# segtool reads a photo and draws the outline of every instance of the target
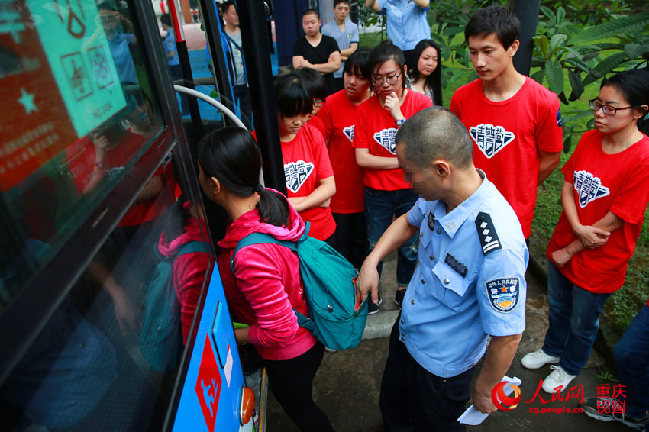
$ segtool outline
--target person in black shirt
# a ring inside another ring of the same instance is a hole
[[[329,90],[329,94],[335,93],[335,86],[333,73],[339,69],[341,64],[341,55],[336,41],[331,37],[323,35],[320,31],[321,23],[318,11],[311,9],[307,9],[302,15],[302,26],[305,32],[305,36],[298,38],[294,44],[292,62],[294,68],[309,67],[318,71],[323,74]]]

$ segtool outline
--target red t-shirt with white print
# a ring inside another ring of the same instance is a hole
[[[468,129],[474,143],[473,150],[473,158],[475,166],[483,170],[507,200],[518,216],[525,238],[530,237],[537,192],[540,151],[552,153],[561,151],[563,147],[560,106],[557,96],[527,76],[524,84],[513,97],[501,102],[494,102],[485,97],[482,81],[478,79],[457,89],[452,98],[450,108]]]
[[[388,110],[380,105],[378,95],[374,95],[358,106],[358,120],[356,124],[353,143],[354,148],[368,148],[371,155],[387,157],[396,157],[396,147],[395,138],[397,131],[396,122]],[[390,191],[405,189],[411,189],[411,185],[405,181],[403,170],[399,168],[395,169],[377,169],[365,168],[364,185],[377,190]],[[432,106],[431,100],[428,96],[409,90],[401,106],[402,113],[406,120],[421,110]]]
[[[309,196],[319,185],[321,180],[334,175],[328,155],[326,145],[321,133],[313,126],[306,123],[291,142],[281,142],[286,185],[288,198]],[[316,207],[298,212],[305,222],[310,222],[309,236],[322,240],[326,240],[334,233],[336,225],[329,207]]]
[[[330,207],[333,213],[346,214],[363,212],[364,206],[363,169],[358,166],[355,155],[355,151],[352,145],[358,114],[358,106],[353,104],[347,96],[344,89],[328,96],[324,105],[310,123],[319,129],[325,139],[329,138],[328,150],[336,182],[336,193],[332,198]]]
[[[641,229],[649,197],[649,140],[646,136],[622,152],[614,154],[607,154],[602,151],[603,134],[595,130],[584,133],[573,154],[562,169],[565,181],[573,184],[573,195],[580,223],[584,225],[592,225],[604,217],[609,210],[624,221],[623,227],[613,231],[604,245],[594,249],[585,249],[575,254],[567,264],[559,268],[562,274],[577,286],[595,293],[613,293],[624,284],[628,262],[634,251]],[[562,213],[549,244],[547,251],[548,256],[577,239],[564,213]]]

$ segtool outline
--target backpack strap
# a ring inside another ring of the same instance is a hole
[[[269,234],[261,233],[252,233],[242,238],[237,244],[233,252],[230,262],[231,270],[234,276],[234,259],[238,251],[243,248],[250,245],[263,243],[270,244],[278,244],[286,247],[297,253],[297,243],[305,240],[308,236],[308,232],[311,224],[307,221],[304,235],[296,242],[279,240]],[[294,308],[292,308],[297,318],[298,325],[305,328],[313,333],[315,330],[315,322]]]
[[[315,324],[313,320],[307,317],[300,312],[294,308],[293,309],[293,310],[297,318],[298,324],[299,326],[304,328],[308,330],[312,333],[314,333],[315,329]]]
[[[278,244],[286,247],[290,249],[295,252],[297,252],[297,247],[296,242],[279,240],[269,234],[261,233],[251,233],[240,240],[234,250],[230,261],[230,265],[233,275],[234,273],[234,260],[236,255],[239,250],[247,246],[254,244],[266,243],[267,244]]]
[[[176,257],[189,253],[197,253],[201,252],[208,253],[208,247],[206,243],[202,241],[190,241],[190,242],[183,244],[178,250]]]

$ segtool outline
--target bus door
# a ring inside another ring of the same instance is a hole
[[[218,410],[236,419],[243,379],[225,305],[214,283],[215,299],[205,296],[214,266],[214,244],[209,231],[194,162],[186,140],[152,3],[133,0],[2,0],[0,4],[0,94],[4,110],[0,120],[0,368],[0,431],[140,431],[170,428],[194,348],[207,342],[203,333],[197,340],[199,322],[208,322],[220,337],[208,339],[222,381],[218,400],[214,374],[194,385],[206,400],[218,401]]]

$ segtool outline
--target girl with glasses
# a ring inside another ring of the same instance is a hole
[[[369,245],[368,254],[395,217],[397,218],[411,209],[417,199],[417,195],[412,190],[412,186],[404,179],[404,172],[400,167],[397,159],[395,138],[398,128],[410,117],[421,110],[433,105],[430,98],[405,88],[406,68],[403,52],[389,41],[384,41],[370,52],[368,63],[374,95],[359,105],[353,143],[358,165],[364,169],[365,201],[365,215],[366,229]],[[399,248],[397,266],[397,295],[396,300],[399,305],[414,271],[417,259],[416,234]],[[369,314],[378,311],[378,306],[370,302]]]
[[[649,71],[632,70],[617,74],[603,81],[598,97],[590,102],[594,115],[596,129],[583,135],[571,157],[562,169],[564,176],[562,195],[563,210],[547,250],[550,261],[548,275],[549,328],[542,348],[523,357],[522,365],[535,370],[548,363],[558,363],[543,384],[543,389],[551,394],[560,386],[562,391],[578,375],[588,359],[598,330],[599,316],[608,297],[624,284],[627,266],[639,237],[649,197],[649,131]]]

